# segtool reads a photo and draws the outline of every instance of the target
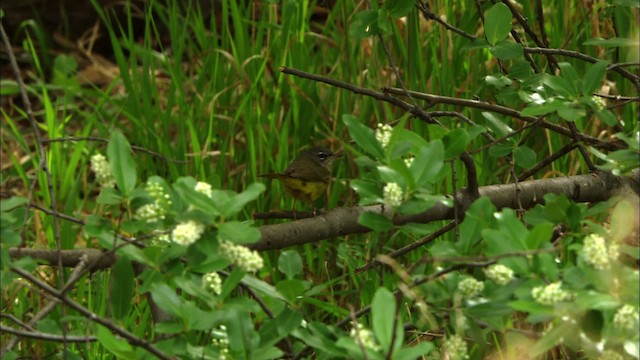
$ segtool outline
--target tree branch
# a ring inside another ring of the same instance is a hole
[[[577,202],[599,202],[621,193],[627,196],[640,193],[640,170],[636,169],[628,176],[620,177],[604,172],[597,172],[590,174],[519,182],[516,189],[516,184],[507,184],[484,186],[479,189],[480,196],[488,197],[499,210],[506,207],[528,209],[543,202],[544,195],[549,193],[562,194]],[[351,234],[371,232],[368,228],[357,223],[360,214],[369,211],[391,216],[390,211],[381,205],[343,207],[332,209],[325,214],[310,218],[279,224],[264,225],[259,228],[262,234],[261,239],[248,247],[259,251],[285,248]],[[409,223],[428,223],[434,221],[454,219],[453,209],[440,203],[426,211],[415,215],[398,215],[392,218],[394,225],[398,226]],[[62,251],[64,266],[75,266],[82,255],[86,254],[90,257],[102,257],[92,266],[94,270],[109,267],[115,262],[115,255],[107,256],[100,250],[92,249]],[[54,263],[57,255],[54,250],[28,249],[10,248],[9,253],[12,258],[28,256]],[[465,196],[465,192],[458,192],[456,198],[459,202]]]

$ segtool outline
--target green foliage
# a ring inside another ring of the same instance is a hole
[[[24,24],[12,40],[24,38],[20,62],[38,126],[44,138],[100,136],[109,143],[85,141],[47,142],[45,148],[51,180],[44,173],[21,100],[2,102],[3,185],[13,197],[2,200],[0,218],[3,312],[25,321],[44,304],[32,285],[11,270],[18,268],[32,273],[39,264],[29,257],[12,258],[8,250],[23,243],[27,248],[55,250],[60,239],[62,249],[95,248],[118,257],[112,268],[81,277],[65,294],[94,313],[175,358],[271,359],[299,355],[304,358],[403,359],[451,357],[449,339],[459,334],[472,358],[520,356],[520,343],[536,356],[602,357],[602,347],[638,359],[638,333],[616,321],[623,306],[639,307],[638,246],[631,239],[637,204],[618,198],[587,206],[562,195],[544,194],[541,203],[529,209],[496,208],[488,197],[477,198],[458,219],[457,231],[428,239],[443,223],[397,225],[394,218],[419,214],[440,203],[453,208],[452,192],[468,186],[465,170],[458,159],[465,151],[473,157],[480,185],[508,183],[574,140],[540,125],[542,120],[603,139],[615,137],[621,145],[615,151],[587,143],[597,168],[624,176],[639,168],[638,105],[633,81],[617,70],[621,62],[637,62],[637,2],[629,1],[598,2],[588,9],[572,3],[557,2],[558,11],[542,11],[549,47],[562,47],[598,60],[588,61],[565,54],[541,55],[526,49],[534,44],[505,3],[481,3],[480,9],[464,2],[432,3],[433,15],[472,36],[460,36],[424,14],[420,3],[402,0],[374,2],[367,9],[347,0],[318,13],[305,1],[262,2],[218,1],[211,10],[174,1],[145,3],[141,32],[135,32],[133,8],[125,5],[126,18],[115,18],[95,3],[112,50],[103,69],[112,75],[105,86],[82,84],[77,76],[86,66],[76,55],[56,54],[46,46],[47,33],[32,21]],[[313,144],[344,150],[345,156],[336,162],[326,207],[382,204],[383,212],[362,212],[357,221],[373,231],[257,255],[247,249],[262,237],[259,220],[249,220],[252,214],[274,208],[290,209],[292,202],[279,184],[255,183],[257,173],[282,172],[295,154]],[[91,322],[72,309],[58,307],[33,327],[53,335],[96,336],[97,343],[67,343],[68,351],[90,358],[148,359],[150,352],[111,328]],[[477,108],[462,102],[424,104],[417,95],[403,100],[422,109],[439,122],[420,122],[412,113],[362,95],[278,72],[278,66],[293,67],[376,90],[400,85],[389,61],[393,60],[407,89],[476,102]],[[588,165],[575,151],[546,164],[535,176],[586,174]],[[5,357],[38,356],[62,352],[60,342],[24,341]],[[89,164],[92,154],[106,153],[116,187],[100,187]],[[53,285],[70,278],[54,266],[39,266],[36,274]],[[514,7],[541,37],[535,6],[525,2]],[[9,99],[20,93],[14,80],[2,79],[0,94]],[[606,240],[605,250],[618,256],[598,254],[587,239],[597,235]],[[57,229],[50,214],[25,205],[29,202],[78,219],[59,217]],[[474,296],[466,297],[465,278],[483,284]],[[540,337],[533,341],[513,331],[526,328]],[[539,117],[535,126],[524,127],[525,117]],[[557,284],[555,302],[546,287]],[[511,113],[495,111],[494,104],[510,109]],[[156,306],[167,316],[156,320]],[[388,59],[382,41],[392,54]]]

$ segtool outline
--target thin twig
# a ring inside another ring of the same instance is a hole
[[[595,63],[599,61],[599,59],[590,56],[576,51],[570,50],[550,48],[530,47],[524,47],[524,53],[536,53],[546,55],[558,55],[575,58],[586,61],[590,63]],[[640,76],[636,75],[621,67],[613,67],[609,66],[608,69],[609,70],[616,72],[633,83],[636,88],[636,92],[640,94]]]
[[[57,206],[56,193],[53,187],[53,182],[48,163],[47,154],[44,148],[39,128],[34,116],[32,106],[29,98],[27,94],[25,85],[22,79],[22,75],[17,63],[11,44],[1,21],[0,22],[0,35],[4,44],[9,61],[18,85],[19,91],[25,108],[25,112],[32,131],[34,135],[40,158],[40,163],[45,174],[47,183],[47,190],[51,208],[56,210]],[[58,252],[58,261],[57,265],[58,269],[58,287],[62,288],[64,281],[64,270],[62,264],[62,255],[59,253],[62,249],[58,217],[54,214],[53,219],[53,233],[56,249]],[[65,317],[66,317],[66,311],[63,306],[62,312],[64,316],[61,320],[62,326],[63,337],[66,336],[67,329]],[[63,342],[63,354],[67,354],[67,349],[66,342]]]
[[[90,137],[64,137],[60,138],[42,139],[43,143],[65,142],[74,141],[90,141],[106,143],[110,141],[104,138],[96,137],[88,136]],[[148,154],[155,157],[158,157],[173,163],[179,163],[183,164],[185,163],[189,163],[189,161],[181,160],[177,160],[169,158],[161,154],[136,145],[131,145],[132,150],[139,152]]]
[[[462,106],[480,109],[502,114],[528,122],[540,122],[540,126],[548,129],[560,134],[572,138],[571,130],[556,124],[550,123],[539,117],[529,116],[522,115],[519,111],[503,106],[489,103],[482,101],[443,96],[409,90],[412,96],[436,104],[445,104]],[[614,151],[626,147],[620,143],[606,142],[591,136],[583,134],[579,134],[580,140],[597,148]],[[388,93],[402,95],[403,90],[395,88],[383,88],[383,92]]]
[[[99,316],[85,307],[64,295],[62,292],[52,287],[35,277],[30,273],[19,268],[12,267],[11,270],[29,281],[46,292],[57,298],[71,308],[90,320],[103,326],[127,340],[132,345],[141,347],[157,357],[161,359],[171,360],[172,358],[152,345],[151,343],[136,336],[132,333],[121,327],[113,323],[107,319]]]
[[[522,173],[517,177],[518,181],[523,181],[525,180],[546,166],[554,162],[559,158],[565,155],[575,149],[578,145],[574,143],[571,143],[564,146],[560,149],[548,157],[544,159],[537,164],[532,168]]]
[[[64,336],[36,331],[26,331],[22,330],[14,329],[10,327],[6,327],[0,324],[0,332],[4,332],[19,336],[20,337],[36,339],[43,341],[62,342],[74,342],[81,343],[92,342],[97,341],[97,338],[93,336],[82,336],[64,335]]]

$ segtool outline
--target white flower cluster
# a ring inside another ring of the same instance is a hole
[[[263,260],[259,253],[241,245],[236,245],[229,241],[220,241],[220,251],[227,259],[238,266],[246,272],[254,273],[263,267]]]
[[[115,188],[115,179],[114,179],[111,167],[104,155],[97,153],[92,156],[90,160],[91,168],[95,174],[97,182],[104,188]]]
[[[213,293],[217,295],[221,294],[222,286],[222,280],[218,273],[214,272],[210,272],[205,274],[202,279],[204,288],[211,291]]]
[[[164,193],[164,190],[160,184],[156,182],[151,182],[147,184],[145,191],[154,199],[154,203],[146,204],[137,209],[136,212],[135,217],[143,221],[150,223],[154,223],[165,219],[169,207],[171,206],[172,202],[169,195]]]
[[[212,188],[210,184],[203,182],[198,182],[195,187],[195,190],[209,197],[213,196],[212,195]]]
[[[355,327],[351,329],[349,334],[354,340],[358,341],[358,338],[362,342],[363,346],[371,349],[375,351],[379,350],[380,348],[376,341],[372,331],[366,328],[361,324],[357,322],[357,330]]]
[[[491,280],[500,285],[505,285],[512,281],[514,277],[514,272],[508,267],[501,264],[495,264],[484,270],[485,275]]]
[[[607,104],[605,99],[601,97],[597,96],[592,96],[592,100],[593,102],[599,110],[602,110],[606,108]]]
[[[218,360],[226,360],[229,353],[229,345],[228,334],[225,325],[220,325],[218,329],[212,331],[212,345],[218,349],[219,353]]]
[[[561,288],[561,282],[556,282],[550,284],[546,286],[542,286],[536,287],[532,289],[532,296],[534,300],[544,305],[552,305],[559,302],[568,300],[572,299],[572,295],[568,292]]]
[[[455,335],[448,337],[444,344],[444,349],[450,360],[455,360],[468,359],[469,357],[467,353],[468,351],[466,342],[458,335]]]
[[[387,124],[378,123],[377,129],[375,131],[375,136],[378,141],[379,141],[383,148],[386,148],[391,137],[391,132],[393,128],[389,125]]]
[[[135,217],[140,220],[150,223],[155,223],[161,220],[165,220],[165,214],[162,208],[155,202],[154,203],[146,204],[140,207],[136,210]]]
[[[472,298],[478,296],[480,292],[484,291],[484,283],[472,277],[466,277],[458,283],[458,289],[464,298]]]
[[[173,230],[171,236],[173,242],[177,243],[184,246],[188,246],[198,240],[203,233],[205,229],[204,225],[198,223],[192,220],[178,224]]]
[[[402,204],[403,196],[403,191],[397,183],[393,182],[392,183],[388,183],[384,186],[383,191],[384,202],[389,205],[393,207],[397,207]]]
[[[617,244],[613,243],[608,245],[603,237],[595,234],[591,234],[585,238],[582,252],[586,262],[593,266],[595,269],[600,270],[608,269],[610,266],[610,262],[616,260],[619,254],[619,248]]]
[[[409,157],[404,159],[405,164],[409,169],[413,163],[415,159],[414,155]]]
[[[631,305],[627,304],[618,309],[614,317],[613,322],[615,327],[622,329],[631,330],[638,330],[639,318],[639,314],[638,309]]]

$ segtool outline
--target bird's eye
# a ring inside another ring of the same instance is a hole
[[[328,156],[329,155],[324,152],[318,152],[318,154],[317,155],[319,159],[324,160],[328,157]]]

